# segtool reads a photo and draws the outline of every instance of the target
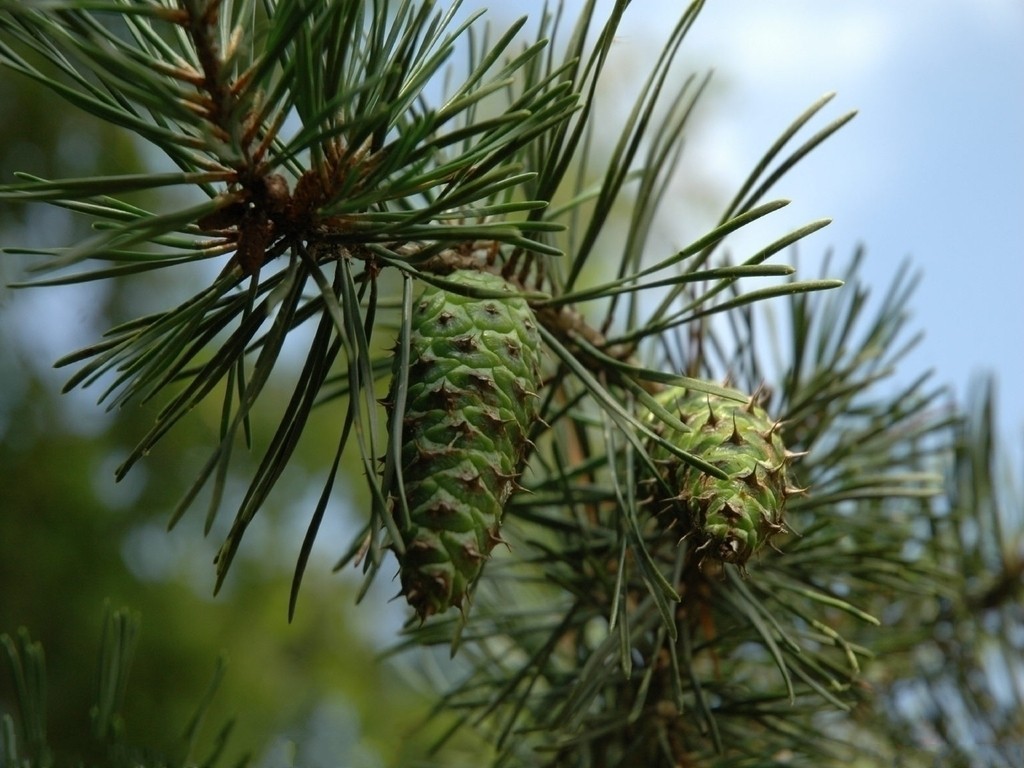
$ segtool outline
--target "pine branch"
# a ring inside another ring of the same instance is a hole
[[[712,229],[675,254],[651,253],[650,233],[707,78],[690,77],[673,89],[672,67],[703,3],[682,10],[603,167],[596,168],[590,138],[614,35],[628,3],[616,2],[602,25],[589,2],[561,50],[561,8],[542,16],[532,41],[522,19],[495,36],[432,2],[379,3],[210,1],[0,4],[0,63],[154,145],[179,171],[59,181],[28,177],[0,188],[0,199],[49,203],[93,219],[96,235],[72,246],[33,250],[45,287],[218,261],[219,272],[185,302],[119,323],[100,341],[58,362],[79,366],[67,386],[101,385],[109,408],[161,399],[157,421],[117,470],[120,480],[187,415],[218,402],[221,427],[208,459],[170,518],[174,525],[209,486],[208,531],[225,499],[232,456],[240,444],[262,454],[216,559],[219,589],[250,525],[290,463],[314,413],[338,425],[336,449],[298,556],[290,612],[344,456],[353,456],[368,483],[372,507],[338,564],[360,563],[368,585],[392,551],[399,560],[403,589],[417,614],[407,630],[411,645],[451,644],[461,676],[441,704],[491,736],[501,764],[557,765],[830,764],[850,754],[841,734],[821,736],[829,720],[864,703],[863,674],[888,608],[950,587],[939,559],[916,558],[951,420],[925,376],[894,392],[881,389],[915,341],[903,342],[904,305],[914,283],[902,273],[873,315],[853,262],[844,280],[802,278],[778,256],[829,223],[823,218],[798,227],[738,262],[719,254],[725,238],[787,205],[768,196],[780,179],[854,116],[850,112],[798,140],[833,97],[815,102],[772,143]],[[290,391],[272,435],[253,435],[252,416],[281,381]],[[632,207],[621,250],[611,248],[614,209],[628,199]],[[288,370],[282,352],[308,322],[302,365]],[[767,326],[761,306],[785,306],[784,333]],[[138,195],[168,189],[187,192],[143,208]],[[492,548],[505,539],[515,555],[488,563]],[[767,343],[782,339],[781,363],[768,359]],[[977,597],[983,605],[1002,593],[998,582]],[[751,276],[776,281],[751,290]]]
[[[955,454],[947,470],[945,500],[931,515],[929,536],[920,543],[927,555],[944,569],[947,589],[890,607],[892,633],[880,646],[888,661],[877,670],[872,679],[881,707],[862,713],[858,732],[870,732],[881,760],[897,746],[910,765],[982,765],[1008,768],[1020,762],[1024,723],[1020,682],[1022,670],[1017,637],[1021,624],[1021,543],[1024,532],[1020,487],[1007,472],[1003,451],[995,434],[994,387],[990,380],[976,387],[956,431]]]
[[[646,469],[636,446],[616,436],[621,432],[599,414],[583,418],[584,400],[565,394],[569,409],[554,401],[541,413],[556,434],[571,433],[531,465],[529,493],[514,498],[507,528],[515,558],[494,562],[474,604],[474,619],[460,634],[461,682],[453,682],[448,706],[472,708],[471,723],[493,735],[508,764],[531,764],[539,749],[548,765],[670,765],[714,759],[714,765],[753,764],[767,754],[788,754],[801,765],[840,764],[849,753],[849,743],[824,741],[819,723],[825,712],[848,712],[865,701],[863,683],[876,628],[893,606],[953,588],[940,562],[916,555],[930,499],[941,491],[940,467],[952,421],[924,379],[892,394],[881,394],[882,384],[906,349],[898,344],[908,286],[901,276],[871,318],[863,313],[866,290],[856,277],[857,258],[846,273],[848,288],[813,301],[801,292],[786,300],[794,319],[793,357],[771,372],[755,339],[764,313],[751,312],[731,327],[735,340],[709,327],[697,338],[678,334],[668,368],[686,360],[703,375],[720,379],[728,374],[742,388],[761,391],[764,407],[779,417],[787,447],[804,455],[792,464],[796,482],[809,490],[787,501],[787,523],[793,531],[740,568],[707,561],[689,535],[680,538],[639,489]],[[444,643],[459,623],[408,630],[418,643]],[[719,364],[703,350],[724,356]]]
[[[497,269],[530,299],[553,347],[584,382],[577,395],[603,403],[627,441],[649,429],[617,405],[618,389],[640,382],[717,388],[630,362],[638,343],[702,316],[776,295],[834,287],[834,281],[791,282],[713,304],[714,297],[743,277],[788,274],[790,268],[761,262],[822,225],[803,227],[740,267],[676,270],[677,265],[716,246],[726,236],[779,206],[748,206],[681,253],[645,267],[640,259],[675,149],[705,85],[689,79],[675,94],[668,91],[670,67],[702,4],[687,8],[638,98],[599,189],[590,194],[577,186],[570,204],[552,207],[574,162],[587,163],[585,136],[623,5],[617,5],[590,45],[596,13],[585,8],[564,51],[549,49],[544,38],[558,36],[560,13],[542,17],[536,40],[517,47],[525,18],[492,39],[478,36],[478,17],[456,22],[457,7],[403,3],[390,15],[384,6],[335,3],[188,2],[177,5],[110,3],[95,9],[71,1],[40,4],[3,4],[1,62],[98,117],[122,127],[162,150],[181,171],[53,181],[32,177],[0,188],[0,199],[46,202],[92,218],[97,235],[71,247],[33,250],[40,269],[58,273],[23,285],[63,285],[220,260],[224,265],[215,281],[178,306],[119,324],[104,339],[57,362],[78,367],[66,388],[103,384],[100,400],[112,408],[163,398],[156,424],[120,465],[118,479],[155,448],[179,421],[212,398],[221,399],[220,441],[170,517],[173,526],[209,485],[208,531],[220,506],[235,445],[253,446],[250,422],[291,333],[313,319],[320,327],[279,422],[218,557],[219,585],[246,530],[288,464],[316,404],[348,398],[337,455],[354,436],[374,502],[364,533],[350,554],[370,553],[364,562],[371,577],[398,531],[377,462],[385,452],[376,399],[391,369],[383,329],[394,328],[401,346],[410,323],[386,276],[398,272],[435,286],[453,269]],[[711,280],[714,286],[670,319],[651,318],[637,331],[615,338],[589,326],[576,306],[613,296],[603,327],[610,328],[621,294],[635,318],[640,295]],[[642,198],[615,281],[586,289],[576,285],[615,204],[634,182]],[[153,211],[132,203],[129,196],[177,187],[196,190],[182,207]],[[560,235],[593,196],[598,206],[582,234]],[[447,71],[451,82],[440,104],[431,104],[427,91]],[[760,188],[762,192],[814,144],[799,148]],[[466,68],[455,67],[452,57],[469,42]],[[713,474],[715,469],[688,454],[685,459]],[[660,123],[654,116],[667,95],[668,109]],[[327,498],[335,478],[330,472],[321,497]],[[89,261],[103,266],[76,272]]]

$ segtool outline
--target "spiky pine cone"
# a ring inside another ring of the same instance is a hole
[[[670,516],[682,535],[693,539],[698,558],[711,558],[743,567],[755,553],[775,535],[785,529],[784,510],[787,497],[799,491],[789,485],[788,466],[794,454],[788,452],[781,438],[779,427],[752,398],[743,403],[703,393],[672,390],[659,394],[660,401],[690,429],[684,432],[662,425],[657,431],[672,444],[722,470],[727,479],[719,479],[690,465],[661,446],[654,446],[650,452],[660,469],[662,483],[657,483],[656,504]]]
[[[499,528],[505,503],[517,485],[531,427],[538,414],[539,338],[531,308],[502,277],[489,273],[461,269],[446,279],[472,288],[509,293],[507,298],[475,298],[428,287],[414,306],[411,326],[408,386],[402,433],[402,480],[409,513],[407,524],[396,500],[395,515],[401,529],[405,553],[399,554],[402,591],[421,619],[455,606],[462,607],[488,556],[500,538]],[[398,498],[397,481],[391,497]]]

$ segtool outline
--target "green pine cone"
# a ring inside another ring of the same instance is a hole
[[[516,486],[531,427],[538,415],[539,337],[531,308],[503,278],[490,273],[462,270],[446,279],[479,289],[509,292],[508,299],[477,299],[428,287],[413,308],[406,406],[403,416],[402,477],[410,517],[407,526],[394,504],[405,550],[399,557],[403,593],[422,619],[463,604],[499,537],[503,507]]]
[[[683,432],[663,426],[660,433],[672,444],[722,470],[729,479],[719,479],[687,464],[661,446],[655,446],[650,453],[661,469],[661,478],[671,491],[667,499],[660,484],[659,507],[666,507],[685,535],[695,540],[697,556],[742,566],[776,534],[785,529],[784,512],[786,497],[798,491],[790,486],[787,468],[793,455],[787,451],[779,433],[779,426],[752,400],[742,403],[703,393],[674,390],[659,395],[660,401],[691,429]]]

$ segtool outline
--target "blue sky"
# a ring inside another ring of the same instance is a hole
[[[1024,436],[1024,400],[1017,392],[1024,375],[1024,306],[1019,296],[1024,280],[1024,30],[1024,4],[1016,0],[982,0],[817,2],[813,0],[710,0],[683,48],[687,65],[698,70],[715,69],[716,88],[706,108],[706,123],[689,140],[683,167],[705,165],[725,194],[733,191],[762,152],[793,118],[826,91],[838,92],[816,127],[851,109],[860,110],[856,119],[795,169],[774,192],[794,202],[776,217],[780,232],[819,217],[833,217],[833,224],[801,245],[802,264],[813,270],[815,257],[831,246],[842,256],[862,242],[869,253],[863,276],[881,292],[906,256],[924,276],[912,305],[912,328],[925,330],[927,336],[901,372],[908,381],[929,366],[961,396],[977,373],[991,370],[999,379],[1002,438],[1018,450]],[[635,0],[619,40],[626,57],[643,58],[666,33],[683,3]],[[751,235],[764,244],[764,232]],[[742,239],[731,244],[742,252]]]

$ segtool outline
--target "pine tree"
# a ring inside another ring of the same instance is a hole
[[[843,113],[805,137],[833,101],[828,95],[806,109],[770,146],[710,231],[673,253],[659,252],[649,236],[707,78],[674,79],[677,55],[703,4],[683,8],[605,160],[594,150],[602,77],[628,2],[615,2],[604,19],[588,1],[573,22],[559,5],[496,34],[481,18],[429,2],[55,0],[0,3],[0,63],[162,152],[176,170],[57,180],[26,176],[0,189],[4,201],[52,203],[91,219],[95,235],[81,242],[32,251],[35,287],[189,272],[202,286],[187,299],[120,322],[96,343],[57,362],[73,368],[67,388],[102,385],[101,403],[163,402],[158,418],[116,471],[120,480],[196,408],[215,400],[222,416],[218,440],[170,519],[172,526],[206,493],[208,531],[227,500],[226,477],[240,446],[261,456],[216,559],[217,589],[312,419],[337,423],[337,445],[308,521],[287,610],[295,612],[304,572],[339,472],[350,458],[364,475],[372,501],[358,535],[339,552],[338,566],[362,568],[366,584],[397,571],[411,613],[397,651],[443,650],[445,679],[437,679],[437,716],[475,744],[465,764],[580,766],[735,766],[927,763],[934,751],[970,765],[1012,765],[1020,717],[971,680],[959,700],[976,714],[973,728],[949,727],[960,713],[934,705],[928,742],[903,730],[922,710],[906,710],[901,684],[932,695],[988,662],[952,631],[999,636],[1006,666],[1019,615],[1020,555],[1002,547],[991,470],[990,414],[961,426],[927,375],[897,389],[888,381],[914,343],[903,334],[914,281],[906,270],[873,307],[854,259],[809,278],[781,259],[828,220],[812,221],[743,258],[726,252],[727,237],[787,205],[769,195],[778,180],[854,116]],[[49,765],[39,707],[40,654],[26,635],[6,644],[20,687],[23,754],[10,719],[4,737],[9,764]],[[251,416],[263,407],[280,411],[273,435],[254,434]],[[459,743],[442,737],[433,758],[440,765],[460,764]],[[956,673],[929,666],[928,648],[957,655]],[[267,402],[270,380],[287,380],[293,394],[285,404]],[[156,211],[138,205],[138,192],[169,191]],[[982,561],[996,578],[978,586],[964,577]],[[111,653],[113,687],[130,654]],[[629,200],[622,238],[612,212]],[[107,691],[98,718],[123,705]],[[979,546],[969,551],[962,535],[973,525]],[[921,671],[906,679],[905,657]]]

